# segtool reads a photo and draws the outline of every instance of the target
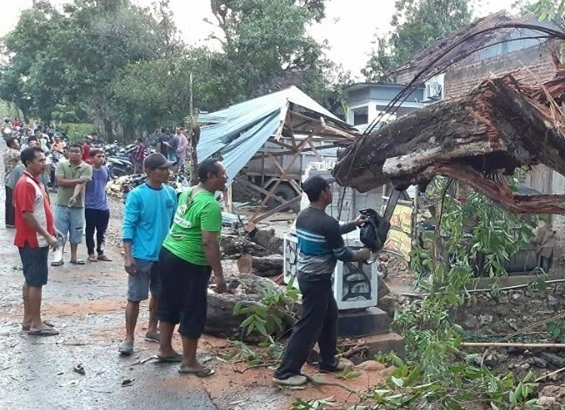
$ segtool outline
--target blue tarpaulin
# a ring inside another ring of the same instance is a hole
[[[231,106],[225,109],[212,113],[199,115],[199,123],[208,124],[202,127],[197,152],[199,161],[215,155],[221,155],[229,178],[231,182],[253,157],[276,132],[282,121],[285,121],[286,109],[290,103],[337,123],[347,125],[341,120],[328,111],[298,88],[294,86],[287,89]]]

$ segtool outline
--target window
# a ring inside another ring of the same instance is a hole
[[[368,107],[361,107],[353,110],[353,125],[361,125],[368,124]]]

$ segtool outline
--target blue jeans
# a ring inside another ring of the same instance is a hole
[[[82,240],[84,224],[84,208],[76,208],[65,206],[57,205],[55,209],[55,227],[62,233],[64,238],[68,237],[71,244],[80,244]]]

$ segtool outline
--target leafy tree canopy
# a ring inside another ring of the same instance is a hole
[[[465,25],[471,22],[471,8],[468,0],[397,0],[395,6],[396,10],[391,21],[392,31],[385,36],[377,37],[375,42],[376,46],[366,66],[362,71],[368,81],[392,82],[394,79],[387,75],[392,69],[402,64],[417,52]]]

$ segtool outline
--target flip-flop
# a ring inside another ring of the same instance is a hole
[[[209,367],[204,367],[198,370],[190,369],[185,369],[179,368],[178,371],[179,374],[184,374],[195,375],[198,377],[203,378],[208,377],[214,374],[215,370]]]
[[[156,363],[178,363],[182,362],[182,355],[180,354],[175,354],[177,355],[167,357],[163,357],[157,356],[157,360]]]
[[[85,265],[85,261],[80,259],[72,261],[71,259],[70,263],[76,265]]]
[[[52,328],[56,326],[51,322],[46,320],[45,320],[43,321],[43,325]],[[22,324],[22,330],[25,331],[29,331],[30,329],[30,325],[26,326],[27,325]]]
[[[42,328],[44,329],[36,330],[31,330],[27,333],[30,335],[37,336],[52,336],[59,335],[59,331],[53,328]]]

